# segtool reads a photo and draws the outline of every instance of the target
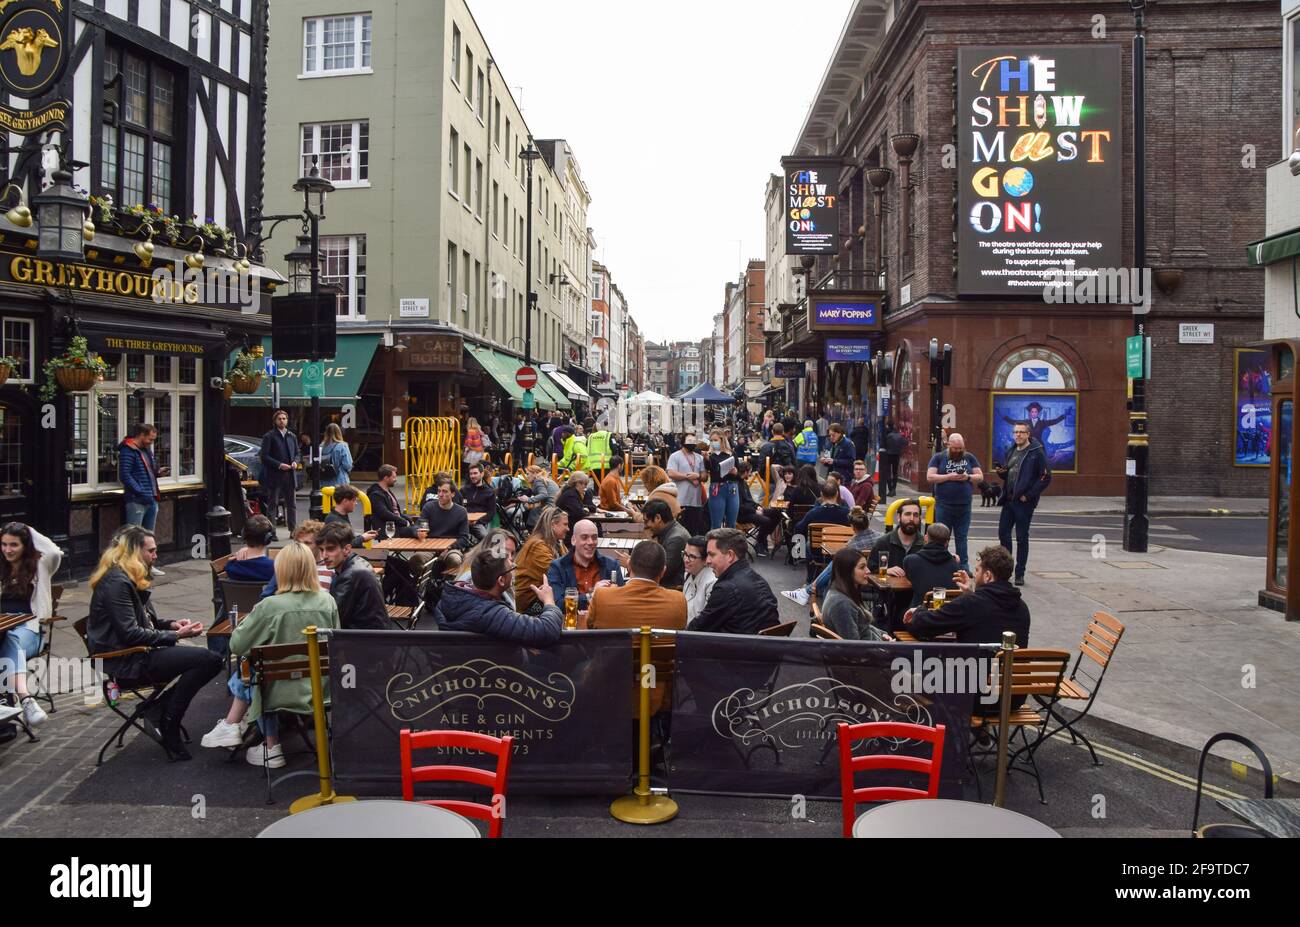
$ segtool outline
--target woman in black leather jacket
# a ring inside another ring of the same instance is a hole
[[[112,545],[106,550],[90,580],[92,595],[87,630],[91,651],[96,655],[146,647],[148,651],[109,658],[104,661],[106,673],[119,680],[162,687],[175,682],[157,704],[159,731],[170,761],[192,759],[181,740],[180,727],[189,703],[201,688],[224,668],[221,656],[202,647],[176,646],[180,640],[202,636],[204,625],[187,620],[165,621],[159,618],[150,600],[150,574],[158,553],[154,534],[138,526],[126,526],[117,535]]]

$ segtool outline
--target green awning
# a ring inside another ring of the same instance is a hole
[[[517,384],[516,377],[518,370],[522,365],[519,360],[499,353],[488,348],[466,343],[465,351],[486,371],[514,403],[522,405],[524,392]],[[534,390],[537,407],[547,412],[555,408],[555,403],[550,394],[540,390]]]
[[[1248,264],[1252,267],[1267,266],[1300,255],[1300,230],[1294,230],[1271,238],[1252,243],[1248,247]]]
[[[380,341],[380,334],[339,334],[337,338],[337,357],[324,362],[326,394],[321,400],[322,405],[335,407],[357,402],[363,384]],[[303,395],[303,372],[308,362],[293,361],[278,363],[278,381],[281,405],[310,405],[311,399]],[[264,375],[257,394],[232,396],[231,403],[236,406],[270,406],[272,398],[272,379]],[[263,338],[263,347],[268,358],[272,355],[271,338]],[[234,351],[228,363],[233,363]]]

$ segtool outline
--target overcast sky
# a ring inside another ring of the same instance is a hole
[[[738,280],[745,261],[765,258],[763,198],[768,175],[780,172],[779,158],[792,149],[853,0],[664,0],[648,5],[614,0],[468,0],[475,17],[536,138],[566,138],[572,146],[594,200],[588,216],[599,245],[595,258],[608,266],[647,340],[699,340],[712,334],[712,317],[722,309],[725,283]]]

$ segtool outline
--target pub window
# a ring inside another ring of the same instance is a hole
[[[304,124],[301,128],[301,155],[300,176],[306,176],[311,170],[313,156],[319,156],[319,168],[322,176],[337,186],[361,185],[368,184],[368,144],[369,128],[367,119],[353,122],[318,124]]]
[[[174,196],[174,180],[179,174],[176,100],[178,80],[175,74],[156,61],[144,58],[120,47],[110,45],[105,49],[104,78],[108,81],[121,74],[121,105],[103,126],[100,166],[100,191],[110,195],[122,207],[153,204],[169,214],[179,212],[181,205]]]
[[[119,447],[136,423],[148,422],[160,431],[152,452],[161,473],[165,467],[167,475],[159,478],[160,488],[201,484],[200,462],[203,452],[201,387],[203,383],[202,361],[194,356],[128,354],[104,356],[112,369],[91,391],[73,394],[73,492],[78,496],[119,489],[118,472]]]
[[[337,307],[339,317],[354,318],[364,318],[366,310],[366,239],[364,235],[326,236],[321,238],[321,248],[325,258],[325,264],[322,274],[322,282],[337,287],[339,291]]]
[[[34,367],[32,342],[34,324],[32,320],[26,319],[4,318],[2,322],[3,336],[3,349],[0,354],[19,361],[19,367],[11,371],[9,382],[20,383],[34,383]]]
[[[304,19],[303,74],[319,75],[366,72],[371,69],[371,13],[360,13],[346,15]]]

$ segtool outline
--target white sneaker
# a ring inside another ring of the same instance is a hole
[[[35,726],[44,723],[48,718],[47,713],[40,707],[35,698],[30,696],[22,700],[21,705],[23,716],[28,726]]]
[[[231,724],[221,719],[211,731],[203,736],[201,744],[204,748],[215,749],[222,748],[231,749],[238,748],[243,742],[242,732],[239,724]]]
[[[266,750],[266,756],[264,764],[264,744],[249,748],[246,752],[245,757],[249,764],[258,767],[266,766],[272,769],[278,769],[286,766],[286,761],[283,755],[282,745],[277,745]]]
[[[801,606],[808,606],[810,597],[806,589],[800,588],[795,590],[783,591],[782,595]]]
[[[157,576],[167,576],[166,572],[156,567],[151,568],[152,575]]]

